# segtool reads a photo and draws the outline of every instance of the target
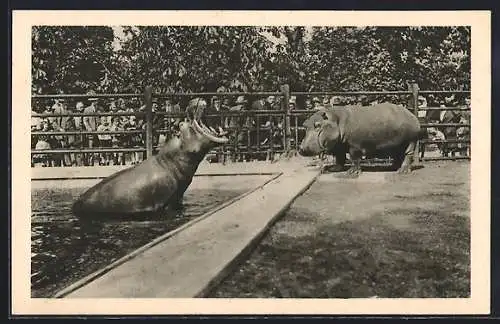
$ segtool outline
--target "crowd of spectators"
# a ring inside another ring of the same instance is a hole
[[[57,99],[43,108],[35,106],[32,113],[59,114],[83,113],[87,114],[96,113],[110,113],[110,116],[96,116],[32,117],[32,148],[38,150],[84,149],[107,148],[140,148],[143,144],[143,135],[139,133],[111,134],[105,132],[122,131],[139,131],[144,129],[144,118],[138,118],[134,115],[112,116],[113,113],[134,113],[142,109],[132,100],[127,107],[124,99],[112,100],[106,105],[101,99],[90,98],[86,101],[67,102],[63,99]],[[135,152],[122,152],[104,153],[88,152],[37,154],[33,155],[32,164],[42,166],[77,166],[133,164],[140,162],[143,158],[143,151]],[[68,135],[52,134],[48,132],[74,132]],[[99,132],[96,134],[91,134],[86,132]]]
[[[132,114],[144,111],[145,107],[138,99],[90,99],[71,101],[57,98],[44,106],[35,101],[32,110],[32,150],[51,150],[72,149],[75,153],[53,152],[32,155],[32,166],[80,166],[137,164],[145,158],[145,117]],[[252,97],[239,96],[235,98],[214,96],[207,98],[208,107],[205,113],[206,124],[220,130],[228,130],[231,137],[231,143],[219,149],[218,157],[224,152],[231,152],[235,160],[261,159],[263,150],[279,150],[284,148],[284,125],[282,96]],[[322,107],[341,105],[372,105],[384,100],[365,96],[349,97],[330,96],[302,98],[292,96],[287,105],[292,114],[299,109],[302,113],[291,119],[292,127],[299,134],[291,137],[292,145],[296,137],[301,138],[304,131],[300,127],[307,116],[302,111],[314,111]],[[164,99],[153,101],[153,112],[166,112],[174,115],[154,114],[153,123],[153,147],[157,148],[175,134],[179,123],[183,118],[183,107],[188,103],[181,100]],[[447,138],[470,139],[469,127],[440,128],[439,123],[447,122],[466,123],[470,122],[470,114],[456,113],[434,110],[430,111],[420,110],[418,117],[421,122],[436,123],[436,127],[430,127],[429,132],[434,140]],[[470,99],[460,102],[452,96],[440,99],[433,96],[419,96],[419,106],[424,108],[428,106],[470,106]],[[467,151],[469,147],[462,144],[438,146],[443,154]],[[109,113],[109,116],[56,116],[68,113]],[[100,149],[132,149],[128,151],[102,152],[78,152],[79,149],[85,150]],[[247,111],[276,111],[276,114],[257,115],[246,113]],[[40,113],[53,114],[54,116],[37,117]],[[57,134],[52,132],[74,132],[70,134]],[[115,134],[105,132],[124,132]],[[226,113],[219,117],[220,112]],[[93,134],[85,132],[98,132]]]
[[[418,100],[419,104],[419,108],[436,107],[442,108],[447,107],[465,108],[466,110],[457,111],[449,110],[419,110],[418,117],[421,123],[436,124],[427,128],[430,140],[440,141],[449,140],[457,140],[470,141],[470,114],[471,102],[470,97],[458,98],[454,95],[439,98],[433,95],[429,95],[428,99],[423,96],[419,96]],[[439,150],[440,154],[447,157],[454,157],[457,153],[461,156],[470,156],[470,143],[459,142],[455,143],[434,143],[427,146],[425,150],[429,151],[435,149]],[[464,126],[440,126],[444,124],[464,124]]]

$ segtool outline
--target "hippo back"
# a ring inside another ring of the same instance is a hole
[[[390,103],[383,103],[370,106],[348,106],[344,108],[347,114],[345,129],[345,141],[352,145],[362,147],[368,146],[378,150],[400,145],[417,139],[421,132],[420,124],[417,117],[411,112],[403,106]]]

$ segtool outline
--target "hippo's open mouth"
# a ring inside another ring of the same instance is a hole
[[[199,98],[191,100],[186,110],[187,117],[189,121],[193,126],[195,130],[203,135],[210,140],[216,143],[226,143],[230,140],[224,135],[228,134],[223,129],[219,127],[217,131],[212,127],[207,127],[204,123],[202,119],[203,114],[207,104],[205,100]]]

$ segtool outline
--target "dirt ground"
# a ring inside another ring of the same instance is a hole
[[[289,211],[275,224],[246,261],[223,281],[208,297],[237,298],[353,298],[376,297],[384,298],[413,297],[468,297],[470,293],[470,195],[470,162],[426,162],[425,167],[407,175],[382,175],[366,174],[368,181],[341,181],[333,179],[337,174],[323,174],[311,188],[294,202]]]

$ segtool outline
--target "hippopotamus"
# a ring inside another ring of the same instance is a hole
[[[322,154],[333,154],[337,163],[333,166],[332,171],[343,171],[346,158],[348,152],[353,166],[347,171],[348,175],[355,177],[361,173],[360,162],[363,155],[367,157],[393,157],[393,167],[400,173],[410,173],[416,143],[427,133],[422,129],[416,116],[403,106],[390,103],[382,103],[371,106],[336,106],[327,108],[323,107],[307,119],[303,124],[306,130],[306,134],[299,147],[299,154],[303,156],[316,156]]]
[[[101,219],[112,218],[125,218],[159,214],[159,212],[169,207],[177,208],[182,206],[182,199],[186,190],[191,183],[194,175],[200,163],[211,149],[229,141],[222,130],[218,132],[207,126],[200,120],[207,105],[206,101],[201,98],[195,98],[190,101],[186,109],[187,121],[179,124],[179,132],[164,144],[159,150],[157,154],[130,168],[118,172],[106,178],[86,191],[74,202],[72,210],[75,215],[81,218]]]

